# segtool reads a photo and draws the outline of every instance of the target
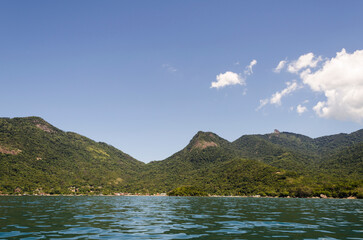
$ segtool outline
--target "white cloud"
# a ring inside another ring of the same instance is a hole
[[[269,99],[261,99],[260,102],[259,108],[258,106],[256,110],[258,111],[259,110],[269,103]]]
[[[270,103],[272,104],[281,105],[281,98],[285,96],[298,89],[298,85],[296,81],[292,82],[287,82],[287,87],[281,91],[279,92],[274,93],[270,99]]]
[[[236,73],[229,71],[224,72],[226,73],[221,73],[215,77],[217,81],[211,83],[211,88],[220,88],[231,85],[246,85],[246,80],[245,82],[246,77],[252,74],[253,70],[252,71],[253,66],[257,64],[257,60],[252,60],[248,66],[246,66],[246,70],[244,71],[244,75],[243,77],[241,73]],[[247,91],[243,92],[246,93],[246,92]]]
[[[242,85],[246,85],[245,80],[241,75],[230,71],[227,71],[227,72],[217,75],[216,78],[217,81],[211,83],[211,88],[221,88],[230,85],[238,85],[236,84]]]
[[[254,67],[257,63],[257,60],[253,59],[248,66],[247,66],[245,71],[244,72],[245,75],[248,76],[246,75],[251,75],[253,72],[253,65]]]
[[[329,59],[324,62],[321,68],[314,72],[308,69],[302,74],[300,74],[304,84],[307,84],[313,91],[325,93],[324,94],[327,100],[318,102],[313,108],[317,115],[321,117],[338,119],[339,120],[349,120],[357,122],[361,122],[363,119],[363,50],[358,50],[351,54],[347,53],[345,49],[342,49],[340,53],[339,51],[334,58]]]
[[[296,109],[296,110],[299,115],[303,115],[301,114],[307,111],[307,108],[306,107],[299,104]]]
[[[315,68],[320,61],[322,61],[322,59],[319,55],[319,57],[315,57],[313,53],[308,53],[306,54],[301,56],[295,61],[291,62],[288,66],[288,71],[291,73],[298,73],[299,71],[308,67],[313,68]]]
[[[162,67],[167,70],[167,71],[172,72],[172,73],[177,71],[177,69],[169,64],[162,64]]]
[[[309,86],[312,91],[323,93],[326,99],[317,102],[313,108],[316,114],[320,117],[359,122],[363,122],[363,50],[357,50],[352,53],[347,53],[345,49],[340,50],[342,51],[336,53],[336,56],[329,59],[323,59],[321,56],[317,57],[312,53],[308,53],[301,56],[296,60],[289,63],[282,61],[277,66],[274,71],[279,72],[287,65],[288,72],[296,74],[299,76],[303,84]],[[281,104],[281,98],[291,90],[296,90],[293,86],[289,86],[281,92],[276,92],[271,98],[269,102],[277,105]],[[308,110],[300,104],[295,110],[300,114]],[[309,102],[306,99],[303,104]]]
[[[286,96],[300,88],[300,87],[296,81],[292,81],[294,82],[286,82],[287,87],[284,89],[280,91],[275,93],[269,98],[260,100],[260,104],[258,108],[255,110],[259,110],[266,105],[270,103],[270,104],[281,105],[281,99],[285,96]]]
[[[281,60],[283,61],[280,61],[276,68],[275,67],[274,72],[278,73],[286,66],[284,65],[288,62],[285,60]]]

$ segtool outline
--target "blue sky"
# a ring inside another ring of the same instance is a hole
[[[245,134],[268,133],[275,130],[294,132],[314,137],[342,132],[351,132],[362,128],[363,112],[363,45],[363,1],[208,1],[0,1],[0,117],[39,116],[62,130],[76,132],[95,140],[106,142],[142,161],[162,160],[184,147],[198,130],[211,131],[231,141]],[[282,60],[285,66],[278,72],[275,68]],[[217,83],[217,75],[220,80],[215,88],[211,82]],[[252,67],[247,68],[253,60],[257,61]]]

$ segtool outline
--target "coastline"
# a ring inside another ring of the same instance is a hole
[[[267,199],[271,198],[294,199],[348,199],[363,200],[354,196],[351,196],[343,198],[337,198],[324,196],[320,197],[294,197],[286,196],[288,197],[270,196],[258,196],[260,195],[243,196],[236,195],[236,196],[230,195],[232,196],[219,195],[197,196],[170,196],[166,194],[112,194],[108,195],[98,194],[0,194],[0,197],[5,196],[16,196],[21,197],[26,196],[49,197],[57,196],[72,197],[80,197],[84,196],[91,197],[98,197],[102,196],[113,197],[197,197],[220,198],[262,198]]]

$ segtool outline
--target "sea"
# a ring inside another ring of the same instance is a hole
[[[169,197],[147,196],[0,196],[0,239],[219,239],[223,240],[228,239],[363,239],[363,200],[351,199],[310,199],[274,198],[216,197]]]

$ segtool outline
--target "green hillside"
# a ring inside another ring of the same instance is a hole
[[[328,171],[332,174],[339,176],[349,176],[356,179],[362,178],[363,174],[363,143],[358,143],[348,147],[339,148],[341,150],[334,154],[329,156],[329,157],[326,161],[322,162],[320,166],[319,166],[321,171]]]
[[[274,133],[262,135],[245,135],[236,140],[232,143],[234,147],[242,152],[242,156],[252,159],[257,159],[277,167],[303,172],[312,171],[322,169],[321,165],[329,169],[329,164],[323,164],[337,157],[338,153],[348,147],[348,148],[363,142],[363,129],[349,134],[339,134],[321,137],[315,139],[299,134],[284,132],[280,132],[276,129]],[[351,168],[356,168],[353,160],[347,163],[346,167]]]
[[[245,135],[234,141],[232,145],[241,152],[241,156],[246,158],[260,160],[272,166],[288,170],[292,170],[300,172],[307,172],[313,170],[318,157],[316,153],[310,149],[316,149],[316,147],[312,145],[310,138],[300,135],[288,133],[283,133],[275,132],[275,133],[263,135]]]
[[[15,191],[22,193],[39,193],[43,192],[54,193],[69,193],[73,191],[86,192],[104,192],[118,190],[122,190],[123,182],[131,178],[143,167],[144,163],[140,162],[111,146],[104,143],[98,143],[75,133],[61,131],[38,117],[29,117],[25,118],[16,118],[12,119],[4,118],[0,118],[0,191],[7,193],[11,193]]]
[[[305,197],[326,195],[336,197],[363,196],[363,130],[348,134],[337,134],[313,139],[299,134],[275,131],[274,133],[262,135],[245,135],[233,142],[228,141],[211,132],[198,132],[184,149],[161,161],[156,161],[145,164],[109,145],[97,142],[77,134],[60,130],[38,117],[29,117],[25,118],[0,118],[0,191],[4,194],[40,194],[44,193],[57,194],[110,194],[122,192],[150,194],[157,193],[169,193],[171,195],[248,195]]]
[[[139,191],[145,190],[153,192],[166,192],[183,184],[189,184],[194,181],[195,178],[199,177],[202,171],[211,167],[218,163],[226,161],[238,156],[237,152],[228,141],[211,132],[198,132],[185,148],[162,161],[156,161],[148,163],[145,167],[141,178],[137,179],[133,183],[135,189]]]
[[[184,149],[164,160],[152,162],[146,165],[142,177],[132,182],[132,188],[144,193],[167,192],[173,189],[169,194],[174,195],[201,195],[205,194],[228,195],[257,195],[280,196],[297,196],[302,197],[323,195],[338,197],[356,196],[363,193],[362,184],[362,179],[357,172],[357,166],[362,170],[362,159],[355,157],[362,156],[359,152],[343,162],[335,162],[343,156],[348,157],[349,155],[343,152],[333,157],[333,154],[322,156],[319,152],[319,146],[315,145],[314,139],[291,133],[282,133],[277,136],[273,134],[244,136],[232,143],[210,132],[198,132]],[[304,148],[314,147],[309,151],[304,151]],[[336,163],[331,165],[330,161]],[[336,168],[342,170],[337,172]],[[275,137],[283,139],[273,139]]]

